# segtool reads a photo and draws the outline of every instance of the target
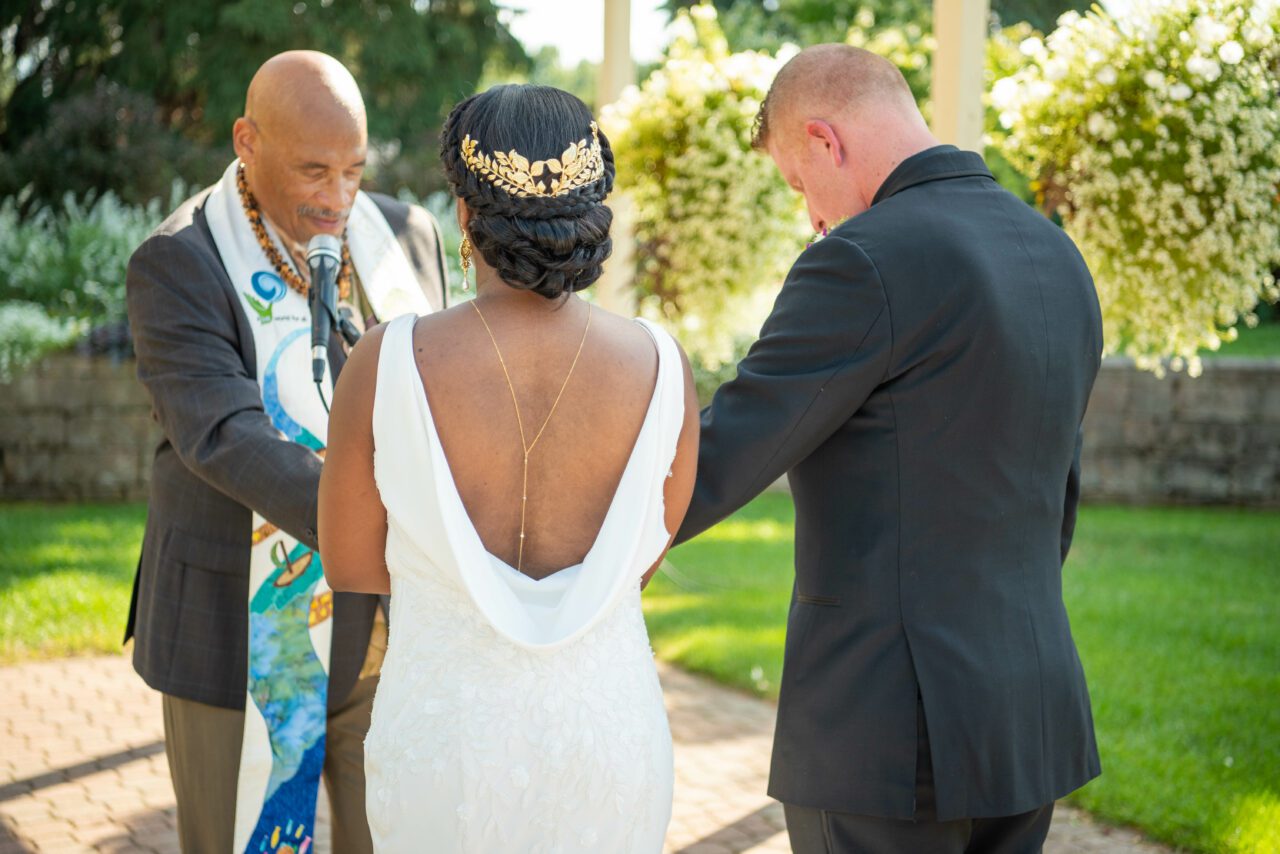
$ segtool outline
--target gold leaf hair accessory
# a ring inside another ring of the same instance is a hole
[[[507,152],[495,152],[491,155],[478,150],[479,143],[468,134],[462,140],[460,148],[463,159],[469,170],[511,195],[522,197],[558,197],[599,180],[605,174],[597,124],[593,121],[590,126],[591,142],[585,138],[569,145],[559,157],[531,162],[513,149]]]

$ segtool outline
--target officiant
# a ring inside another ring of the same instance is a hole
[[[378,597],[330,592],[324,582],[317,538],[317,492],[327,432],[327,401],[346,357],[342,338],[331,335],[324,381],[313,383],[307,246],[315,235],[331,235],[342,243],[337,284],[340,311],[357,329],[411,312],[424,314],[444,307],[447,277],[437,224],[425,210],[359,189],[367,157],[366,113],[356,81],[338,61],[319,52],[293,51],[273,57],[258,70],[248,88],[245,111],[231,132],[236,156],[219,181],[186,201],[135,251],[127,270],[127,297],[140,377],[164,435],[155,453],[147,523],[125,637],[134,637],[134,669],[162,696],[166,751],[177,798],[179,835],[184,852],[307,849],[313,845],[316,795],[322,776],[331,800],[334,851],[371,851],[364,807],[363,744],[386,637]]]

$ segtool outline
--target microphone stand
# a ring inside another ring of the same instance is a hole
[[[338,313],[335,319],[336,324],[335,329],[343,338],[349,347],[354,347],[361,337],[361,334],[350,319]],[[335,316],[331,312],[331,317]]]
[[[334,308],[330,303],[321,301],[320,305],[327,316],[331,332],[335,332],[340,335],[348,347],[354,347],[362,336],[352,321]],[[317,392],[320,397],[322,405],[327,413],[329,412],[329,405],[324,396],[321,386],[317,383]]]

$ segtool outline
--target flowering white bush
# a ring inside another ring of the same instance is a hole
[[[40,305],[21,301],[0,302],[0,382],[10,382],[19,370],[48,352],[66,347],[75,341],[85,330],[85,323],[81,320],[52,318]]]
[[[602,124],[614,147],[618,187],[632,199],[636,213],[636,280],[641,312],[662,322],[685,343],[696,362],[712,370],[733,357],[736,340],[756,333],[788,268],[804,246],[810,232],[800,197],[787,186],[768,157],[750,149],[753,122],[775,73],[788,56],[748,52],[731,54],[712,6],[699,6],[677,15],[667,59],[639,88],[630,88],[602,113]]]
[[[1130,354],[1141,367],[1160,372],[1166,358],[1173,370],[1201,371],[1197,352],[1234,339],[1238,322],[1253,326],[1259,298],[1280,299],[1272,269],[1280,264],[1280,59],[1280,5],[1270,0],[1136,0],[1130,12],[1118,20],[1097,8],[1083,16],[1067,13],[1046,40],[1028,39],[1021,47],[1032,61],[1014,75],[997,81],[990,97],[1008,134],[998,141],[1010,158],[1040,178],[1041,199],[1062,215],[1066,229],[1080,247],[1097,281],[1109,351]]]
[[[41,207],[22,216],[14,198],[0,204],[0,299],[24,300],[45,306],[54,316],[76,316],[96,323],[121,319],[124,315],[125,272],[130,255],[162,220],[164,210],[173,208],[182,200],[182,185],[176,183],[168,200],[154,199],[146,206],[126,205],[110,192],[80,202],[68,193],[60,207]]]

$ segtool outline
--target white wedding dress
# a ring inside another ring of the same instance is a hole
[[[413,315],[391,322],[382,343],[374,407],[375,477],[389,519],[386,558],[392,584],[390,637],[365,746],[368,820],[378,852],[586,853],[660,852],[671,812],[673,773],[670,732],[640,604],[640,579],[666,546],[663,491],[684,416],[684,379],[676,344],[663,330],[642,321],[658,345],[659,373],[644,422],[598,536],[583,562],[536,582],[487,552],[468,516],[451,474],[415,363],[412,337]]]

